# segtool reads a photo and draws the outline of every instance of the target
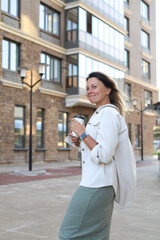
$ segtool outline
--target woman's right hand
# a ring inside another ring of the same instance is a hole
[[[72,141],[75,145],[79,147],[80,143],[80,138],[78,137],[73,137],[72,134],[72,130],[69,131],[69,136],[70,136]]]

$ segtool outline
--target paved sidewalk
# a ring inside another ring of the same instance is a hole
[[[59,227],[69,202],[73,193],[76,189],[80,180],[80,173],[76,173],[79,175],[64,176],[42,180],[30,181],[27,182],[2,185],[0,187],[0,240],[38,240],[42,239],[53,240],[58,240],[58,233]],[[143,163],[136,163],[139,167],[137,168],[138,180],[135,202],[131,208],[123,208],[116,204],[114,209],[110,240],[160,240],[160,177],[158,176],[159,168],[159,162],[155,160],[153,161],[147,161]],[[53,165],[48,165],[34,167],[36,171],[40,171],[44,169],[52,169]],[[68,164],[64,165],[54,163],[54,168],[68,170]],[[78,161],[76,165],[70,162],[69,165],[69,169],[80,169]],[[12,170],[23,172],[27,170],[23,167],[18,167],[12,166]],[[0,174],[4,174],[8,168],[6,169],[2,169]]]

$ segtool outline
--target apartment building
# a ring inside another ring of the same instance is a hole
[[[144,0],[146,1],[102,0],[63,1],[59,0],[1,0],[0,23],[0,120],[0,163],[27,162],[29,153],[30,117],[30,88],[21,82],[20,69],[27,68],[27,74],[25,80],[28,84],[35,83],[40,79],[38,68],[39,63],[45,63],[45,71],[40,82],[34,86],[32,98],[32,122],[33,126],[32,139],[32,151],[33,161],[50,161],[73,160],[78,158],[78,150],[67,145],[64,140],[67,135],[71,118],[78,114],[84,115],[86,123],[96,108],[90,104],[85,95],[86,76],[92,71],[102,71],[114,79],[120,89],[126,92],[130,98],[138,99],[137,108],[142,110],[145,106],[145,100],[149,98],[154,103],[158,101],[158,90],[156,86],[156,73],[155,25],[155,1]],[[128,102],[129,112],[126,118],[129,130],[130,138],[135,150],[136,155],[140,155],[141,144],[140,139],[140,114]],[[144,155],[153,155],[153,127],[155,123],[155,113],[147,110],[143,113],[144,127]]]

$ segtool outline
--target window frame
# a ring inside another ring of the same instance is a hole
[[[130,36],[130,32],[129,19],[127,16],[124,16],[124,28],[126,32],[127,30],[127,36],[129,37]]]
[[[17,73],[18,72],[18,68],[20,65],[20,44],[16,42],[6,38],[5,38],[3,39],[2,40],[2,69],[8,71]],[[8,50],[8,68],[4,68],[3,65],[3,41],[7,41],[9,43]],[[16,68],[15,72],[14,70],[11,70],[11,43],[17,44],[16,45],[16,52],[17,50],[16,55]]]
[[[148,107],[147,106],[146,103],[146,99],[150,99],[151,101],[151,105],[152,103],[152,91],[146,90],[148,89],[143,89],[143,96],[144,106]]]
[[[1,0],[1,11],[6,14],[12,17],[13,18],[15,18],[19,20],[20,18],[20,0],[16,0],[17,2],[17,7],[16,12],[17,10],[17,15],[15,15],[11,14],[11,1],[13,0],[5,0],[3,1],[7,1],[8,11],[3,10],[2,7],[2,1],[4,0]]]
[[[150,34],[144,30],[142,28],[141,30],[141,46],[145,49],[149,51],[150,51]],[[146,44],[147,42],[147,46]]]
[[[59,132],[60,132],[58,127],[58,141],[57,146],[58,144],[58,149],[67,149],[68,148],[68,144],[65,142],[65,138],[68,134],[68,131],[69,127],[68,129],[69,125],[68,127],[69,121],[69,113],[64,111],[59,111],[58,114],[58,126],[59,124],[59,114],[66,114],[66,133],[65,131],[61,131],[63,133],[62,136],[63,140],[62,145],[63,146],[59,145],[59,139],[60,141],[59,136]],[[64,130],[64,115],[63,117],[63,130]]]
[[[39,28],[40,30],[45,32],[50,35],[51,35],[59,39],[60,39],[60,16],[61,18],[60,12],[59,12],[51,7],[50,7],[47,5],[40,2],[39,11],[39,19],[40,17],[40,6],[43,6],[44,8],[44,18],[43,20],[44,28],[41,28],[40,24],[40,20],[39,23]],[[58,30],[58,34],[55,34],[54,32],[54,28],[53,24],[54,26],[53,15],[55,13],[57,13],[59,17],[59,21],[58,24],[59,22]],[[47,10],[52,12],[51,26],[52,30],[50,31],[49,31],[46,23],[47,13],[46,15]]]
[[[130,68],[130,51],[126,49],[125,48],[124,54],[125,60],[124,58],[124,62],[125,68],[126,66],[129,70]]]
[[[26,107],[24,106],[19,105],[15,105],[14,108],[14,148],[17,149],[23,149],[25,148],[26,140]],[[16,146],[15,141],[15,120],[20,120],[22,119],[23,121],[23,128],[24,134],[22,136],[22,145],[20,146]],[[15,107],[21,107],[23,110],[23,118],[16,118],[15,115]]]
[[[61,84],[61,80],[62,82],[61,77],[61,59],[57,57],[44,52],[41,52],[41,57],[43,53],[45,56],[45,62],[43,62],[43,63],[47,64],[47,66],[45,66],[45,72],[43,76],[42,77],[43,80],[46,81],[52,82],[54,83]],[[54,77],[54,60],[58,60],[59,62],[59,81],[56,81]],[[49,70],[49,74],[50,78],[48,80],[46,76],[47,76],[47,68],[48,66],[47,62],[47,57],[49,57],[50,61],[50,66],[49,64],[50,69]],[[53,60],[53,66],[51,66],[52,62]],[[53,76],[53,79],[51,79],[51,76]],[[53,68],[53,73],[52,71]],[[42,60],[40,61],[42,62]]]
[[[65,34],[65,40],[66,42],[70,42],[77,41],[78,39],[78,27],[79,29],[78,22],[78,12],[79,14],[78,8],[72,8],[74,9],[70,9],[66,11],[66,15],[65,20],[66,18]],[[77,19],[73,19],[75,18],[71,15],[72,16],[67,16],[69,15],[69,11],[72,11],[75,10],[77,11]],[[69,20],[71,22],[71,26],[72,27],[68,28],[68,24]],[[76,26],[76,28],[74,28],[74,23]]]
[[[150,21],[150,13],[149,6],[145,1],[141,0],[141,14],[142,18],[148,21]],[[143,14],[144,13],[144,7],[146,7],[147,11],[147,12],[145,10],[145,13],[147,13],[147,14]],[[145,16],[147,15],[147,17]]]
[[[150,79],[151,75],[150,77],[150,62],[149,62],[142,58],[141,61],[141,71],[142,77],[147,78],[145,79]],[[147,66],[148,71],[146,71],[146,63],[148,67]],[[145,69],[145,71],[142,70]],[[145,67],[144,65],[145,62]]]
[[[42,108],[37,108],[37,113],[36,126],[36,145],[37,149],[43,149],[44,147],[44,126],[45,114],[45,110]],[[38,119],[39,118],[38,115],[38,110],[41,110],[42,116],[41,115],[42,122],[41,137],[41,145],[38,145],[38,134],[37,133],[38,133],[37,129],[37,125]]]
[[[77,59],[70,58],[72,57],[72,55],[68,56],[67,61],[68,73],[67,75],[66,88],[78,88],[78,56],[77,54],[72,54],[75,55],[77,58]],[[74,75],[73,72],[74,74],[73,67],[76,66],[77,68],[77,75]],[[69,74],[69,68],[70,64],[72,69],[72,75]],[[76,77],[76,81],[77,83],[75,87],[74,85],[74,81]],[[68,83],[71,82],[71,84]]]

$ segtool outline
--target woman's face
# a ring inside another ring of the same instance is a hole
[[[99,80],[95,77],[92,77],[88,79],[86,88],[87,92],[87,97],[90,102],[96,104],[97,107],[99,107],[103,105],[108,104],[110,103],[109,96],[110,91],[111,93],[111,89],[104,86],[104,84]]]

